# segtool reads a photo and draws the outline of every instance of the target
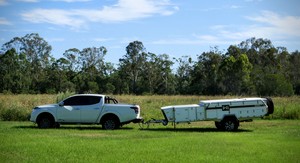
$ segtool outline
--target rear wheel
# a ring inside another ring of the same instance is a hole
[[[107,130],[112,130],[116,129],[120,127],[119,120],[118,122],[117,118],[113,117],[110,116],[110,117],[105,118],[102,123],[102,127]]]

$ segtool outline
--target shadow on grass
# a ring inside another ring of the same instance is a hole
[[[15,126],[12,128],[27,129],[32,129],[49,130],[106,130],[104,129],[100,126],[85,126],[79,125],[75,126],[71,125],[73,126],[69,126],[65,125],[67,126],[61,126],[58,128],[51,128],[41,129],[36,126]],[[134,128],[128,127],[122,127],[120,128],[115,130],[131,130]]]
[[[227,131],[219,130],[216,128],[174,128],[176,129],[172,128],[143,128],[145,129],[141,129],[139,130],[150,131],[162,131],[162,132],[166,131],[170,132],[168,131],[181,132],[229,132]],[[239,129],[235,131],[231,131],[234,133],[247,132],[252,132],[252,130]]]

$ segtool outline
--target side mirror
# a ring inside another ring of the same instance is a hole
[[[64,106],[64,102],[62,101],[57,104],[60,106]]]

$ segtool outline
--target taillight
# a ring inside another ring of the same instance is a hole
[[[139,108],[135,106],[133,107],[129,107],[134,110],[137,115],[139,111]]]

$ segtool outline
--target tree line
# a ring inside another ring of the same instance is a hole
[[[289,96],[295,94],[300,95],[300,53],[297,51],[289,53],[285,47],[274,47],[271,41],[267,39],[258,38],[251,38],[241,42],[237,45],[230,45],[226,51],[221,51],[216,47],[207,52],[198,55],[196,61],[188,56],[183,56],[179,58],[172,58],[167,54],[157,54],[148,52],[141,41],[134,41],[129,43],[124,54],[117,65],[105,61],[105,57],[107,53],[107,49],[103,46],[97,47],[88,47],[81,50],[74,48],[68,49],[63,53],[63,57],[56,59],[51,54],[52,47],[41,37],[36,33],[32,33],[21,37],[16,37],[2,45],[0,53],[0,93],[28,93],[32,94],[39,93],[55,93],[67,91],[81,93],[133,94],[139,95],[146,94],[174,94],[207,95],[247,95],[270,96]],[[172,69],[175,63],[179,66],[173,71]]]

